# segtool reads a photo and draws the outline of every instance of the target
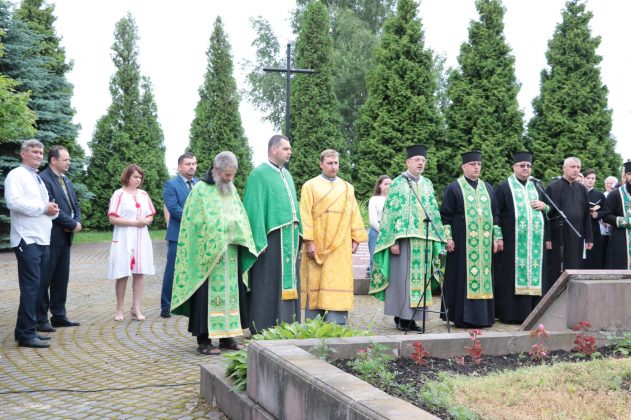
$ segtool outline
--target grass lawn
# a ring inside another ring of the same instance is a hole
[[[543,419],[560,418],[583,419],[628,419],[630,414],[631,400],[629,385],[631,378],[631,358],[606,359],[577,363],[561,363],[550,366],[533,367],[479,377],[465,376],[445,377],[442,382],[444,389],[448,390],[451,406],[467,407],[457,418],[471,418],[471,412],[482,418],[505,418],[515,419],[538,418]]]
[[[75,234],[73,242],[74,244],[89,243],[106,243],[112,241],[112,231],[82,231],[77,234]],[[165,230],[150,230],[150,235],[152,240],[164,240],[165,236]]]

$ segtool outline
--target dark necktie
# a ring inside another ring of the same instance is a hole
[[[189,191],[191,191],[193,186],[193,182],[192,180],[188,180],[186,181]]]

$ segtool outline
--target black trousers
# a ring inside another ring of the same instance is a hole
[[[71,246],[50,246],[48,263],[40,284],[37,308],[37,323],[44,323],[48,321],[48,310],[52,315],[52,319],[61,319],[66,318],[66,310],[65,308],[69,276]]]
[[[27,245],[22,239],[18,247],[13,248],[17,259],[18,269],[18,276],[20,292],[20,299],[15,330],[15,339],[19,341],[25,341],[36,337],[36,323],[37,325],[36,313],[41,279],[41,275],[45,273],[49,252],[49,245],[39,245],[34,243]]]

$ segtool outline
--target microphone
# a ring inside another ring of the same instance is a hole
[[[528,180],[535,182],[541,182],[541,180],[536,178],[532,176],[530,176],[529,175]]]

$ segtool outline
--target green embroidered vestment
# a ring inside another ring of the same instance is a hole
[[[493,224],[492,203],[486,185],[482,180],[478,180],[478,186],[475,190],[462,175],[457,181],[462,191],[464,202],[466,233],[467,299],[493,299],[492,266],[493,239],[502,239],[500,227]]]
[[[544,222],[543,213],[531,207],[530,202],[540,198],[533,182],[528,182],[524,185],[518,181],[514,174],[507,179],[511,192],[514,206],[515,216],[515,295],[526,295],[541,296],[542,290],[542,267],[544,232]]]
[[[390,282],[390,247],[395,244],[398,239],[406,238],[410,240],[410,279],[409,302],[414,306],[422,299],[426,268],[425,255],[425,214],[405,177],[399,176],[393,181],[385,202],[373,259],[373,270],[369,293],[383,301],[385,296],[385,290]],[[436,230],[429,224],[428,229],[429,267],[432,274],[441,267],[444,257],[446,240],[432,183],[429,179],[421,176],[418,183],[411,180],[411,185],[425,207],[432,216]],[[426,300],[427,305],[431,305],[431,283],[427,287]]]
[[[242,334],[239,309],[238,276],[238,246],[242,247],[242,255],[253,256],[256,252],[248,218],[236,190],[227,196],[222,196],[215,185],[200,181],[189,194],[182,215],[175,265],[171,309],[171,313],[190,317],[190,299],[194,292],[208,280],[208,323],[209,337],[227,337]]]

